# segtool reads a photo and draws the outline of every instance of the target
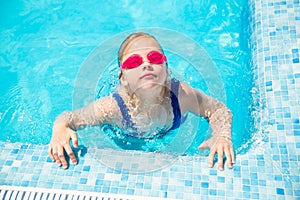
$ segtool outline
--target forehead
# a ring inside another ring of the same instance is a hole
[[[157,41],[150,37],[141,37],[137,38],[131,42],[130,43],[125,50],[123,55],[126,55],[136,53],[146,53],[153,50],[157,50],[161,51],[160,45],[157,42]]]

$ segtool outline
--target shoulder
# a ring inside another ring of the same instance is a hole
[[[178,93],[178,97],[182,113],[184,113],[193,110],[195,106],[197,106],[199,101],[199,97],[200,97],[202,93],[196,89],[195,89],[186,83],[182,82],[179,83]]]
[[[184,100],[191,97],[191,96],[196,95],[194,94],[198,91],[197,90],[193,88],[189,85],[187,83],[176,80],[174,81],[178,82],[178,97],[180,100]]]
[[[111,118],[117,111],[116,107],[117,109],[118,107],[116,101],[112,96],[108,96],[106,97],[105,97],[98,99],[94,102],[95,109],[97,114],[99,115],[106,114],[110,114],[112,115]]]
[[[115,100],[112,95],[109,96],[97,99],[95,102],[95,103],[104,106],[102,105],[106,105],[111,104],[115,102]]]

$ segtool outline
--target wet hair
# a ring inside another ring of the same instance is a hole
[[[155,37],[147,33],[141,32],[136,32],[138,33],[133,33],[128,36],[122,43],[119,49],[118,54],[118,60],[119,68],[121,64],[121,60],[125,51],[131,42],[137,39],[138,38],[142,37],[146,37],[154,39],[154,40],[157,44],[162,52],[163,53],[164,53],[162,48],[161,47],[159,43]]]
[[[118,53],[118,61],[119,69],[121,65],[121,61],[123,57],[123,55],[124,53],[132,42],[138,38],[144,37],[153,39],[157,44],[162,54],[163,53],[164,55],[164,52],[162,48],[157,39],[153,36],[147,33],[141,32],[136,32],[131,34],[124,40],[120,46]],[[120,80],[123,74],[122,69],[119,74],[119,78]],[[164,92],[164,96],[168,95],[167,94],[167,91],[170,91],[165,89]],[[168,63],[165,63],[166,67],[168,67]],[[134,98],[134,96],[130,96],[132,97],[130,98]],[[132,94],[134,95],[134,93]]]

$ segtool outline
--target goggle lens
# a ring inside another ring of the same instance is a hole
[[[136,54],[133,54],[124,61],[121,65],[121,69],[132,69],[138,67],[142,64],[144,63],[143,59],[140,55]],[[165,55],[157,51],[152,51],[147,54],[147,58],[149,62],[149,63],[154,64],[161,64],[167,61]]]

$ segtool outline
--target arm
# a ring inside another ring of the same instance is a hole
[[[218,169],[223,171],[223,158],[224,152],[227,159],[228,167],[231,168],[234,161],[234,154],[233,149],[231,132],[232,118],[232,114],[230,110],[222,103],[211,97],[210,97],[199,91],[194,89],[187,85],[181,83],[181,90],[182,104],[183,111],[187,112],[188,111],[193,113],[199,116],[202,116],[208,119],[210,126],[212,130],[212,137],[208,140],[202,143],[199,147],[199,149],[210,148],[209,162],[209,166],[212,167],[213,165],[214,156],[217,152],[218,156]]]
[[[83,108],[76,110],[72,112],[66,111],[61,114],[56,118],[52,131],[52,138],[49,146],[48,153],[52,161],[56,162],[58,166],[62,165],[65,170],[68,166],[64,154],[65,150],[74,165],[78,162],[71,148],[69,141],[72,140],[73,146],[78,148],[78,142],[77,135],[75,131],[83,128],[86,126],[94,126],[98,125],[100,126],[105,123],[110,123],[113,117],[113,104],[114,102],[111,97],[105,97],[107,98],[100,99],[90,104]]]

